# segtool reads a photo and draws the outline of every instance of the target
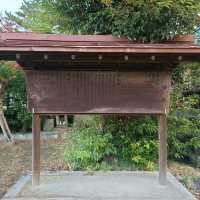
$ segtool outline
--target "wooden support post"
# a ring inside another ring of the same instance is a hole
[[[66,129],[68,126],[68,115],[64,115],[65,127]]]
[[[159,183],[162,185],[166,185],[167,183],[167,126],[166,115],[164,114],[159,116],[159,142],[160,140],[159,149]]]
[[[56,128],[58,128],[60,124],[60,122],[59,124],[60,120],[59,115],[56,115]]]
[[[32,185],[34,186],[39,185],[40,181],[40,115],[38,114],[33,114],[32,131],[33,136],[32,145]]]

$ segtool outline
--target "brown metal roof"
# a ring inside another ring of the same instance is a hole
[[[125,38],[120,38],[109,35],[79,35],[73,36],[49,34],[27,33],[0,33],[0,52],[36,52],[79,52],[86,53],[84,52],[99,53],[129,53],[134,54],[139,53],[139,54],[143,53],[147,54],[147,53],[176,54],[182,53],[187,54],[200,54],[200,45],[190,44],[175,43],[151,44],[141,44],[133,43]]]

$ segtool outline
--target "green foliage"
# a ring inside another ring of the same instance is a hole
[[[6,91],[4,100],[5,114],[7,120],[10,127],[12,131],[25,131],[30,130],[31,126],[31,115],[27,112],[26,95],[25,77],[23,71],[19,68],[17,68],[17,65],[13,63],[7,63],[5,62],[0,64],[0,76],[5,78],[6,79],[7,79],[14,76],[16,77],[12,80],[11,80]]]
[[[172,38],[177,35],[189,34],[193,32],[194,28],[199,22],[199,18],[198,14],[200,10],[200,4],[199,0],[150,0],[88,0],[80,1],[72,0],[25,0],[20,10],[14,15],[7,13],[7,18],[15,22],[22,27],[26,29],[38,32],[55,33],[92,34],[111,34],[119,36],[126,36],[131,39],[140,42],[155,42],[166,40]]]
[[[171,94],[171,111],[168,117],[168,132],[169,138],[168,136],[169,150],[169,157],[175,159],[185,159],[189,160],[192,154],[199,153],[200,145],[200,111],[199,106],[200,108],[200,89],[199,85],[200,81],[199,76],[200,70],[198,62],[193,64],[181,65],[175,69],[173,79],[173,90]]]
[[[95,1],[91,0],[81,1],[76,1],[56,0],[54,1],[50,1],[61,15],[65,16],[71,26],[71,31],[75,33],[88,34],[111,34],[119,36],[127,36],[128,38],[142,42],[146,41],[150,42],[166,40],[178,35],[192,33],[196,24],[198,24],[198,14],[200,10],[200,2],[197,0],[178,0],[174,1],[170,0],[151,0],[153,1],[145,0],[99,0]]]
[[[137,169],[152,170],[156,168],[156,162],[158,158],[158,131],[156,121],[154,118],[148,117],[142,118],[122,116],[110,116],[105,118],[104,119],[104,130],[107,132],[111,132],[112,136],[112,143],[115,147],[117,151],[117,159],[122,161],[127,162],[131,165],[133,164]]]
[[[141,139],[141,140],[137,142],[132,144],[132,160],[135,164],[137,166],[141,169],[144,170],[153,170],[156,168],[156,164],[155,164],[158,158],[158,140]]]
[[[3,62],[0,62],[0,79],[3,80],[9,79],[10,77],[14,77],[16,72],[16,70],[14,68]]]
[[[70,137],[71,138],[68,138],[71,143],[66,147],[65,156],[65,161],[70,165],[72,169],[76,170],[85,169],[90,169],[99,168],[100,164],[102,163],[104,158],[107,156],[111,156],[115,155],[116,151],[111,142],[112,137],[111,134],[107,133],[106,134],[102,134],[101,128],[97,126],[92,127],[79,129],[75,129]]]
[[[73,169],[101,169],[112,170],[131,169],[154,170],[157,168],[158,156],[158,129],[156,119],[151,117],[144,117],[146,118],[138,117],[116,116],[102,117],[97,120],[87,119],[81,123],[81,128],[77,128],[76,130],[68,140],[71,141],[70,146],[66,147],[65,156],[65,160],[70,164]],[[195,96],[184,97],[184,101],[180,104],[178,103],[179,107],[171,111],[168,117],[168,151],[170,159],[190,159],[190,156],[200,151],[200,123],[199,125],[200,118],[200,112],[196,107],[199,97],[195,95]],[[176,102],[181,100],[180,96]],[[110,158],[112,162],[108,162]]]
[[[70,164],[72,169],[93,169],[116,170],[127,169],[125,170],[136,169],[153,170],[156,168],[156,164],[158,157],[158,140],[157,127],[155,119],[149,117],[143,118],[135,118],[112,116],[104,117],[87,118],[81,122],[75,124],[79,126],[66,141],[70,141],[70,145],[66,146],[65,157],[65,161]]]
[[[16,14],[6,12],[6,19],[9,21],[13,22],[19,26],[17,27],[22,27],[17,29],[19,30],[17,31],[21,31],[24,29],[29,31],[47,33],[70,33],[70,28],[68,28],[69,23],[68,23],[67,19],[62,16],[56,9],[53,3],[53,1],[45,0],[24,0],[18,12],[14,13]]]
[[[188,97],[185,101],[183,106],[170,113],[170,114],[168,118],[168,131],[169,137],[168,144],[170,148],[169,149],[169,157],[172,158],[186,159],[190,158],[191,154],[195,153],[199,148],[200,150],[200,123],[199,125],[200,117],[200,113],[198,109],[193,108],[194,102],[194,97]]]
[[[200,64],[198,63],[194,63],[192,64],[184,65],[182,70],[184,70],[183,73],[184,74],[183,83],[184,92],[191,91],[189,92],[200,93]]]
[[[173,90],[171,94],[171,111],[169,115],[168,119],[169,149],[169,157],[174,159],[178,159],[191,160],[191,156],[195,154],[199,154],[200,146],[200,122],[199,124],[200,118],[200,81],[199,77],[200,71],[199,63],[192,63],[194,64],[181,65],[175,69],[173,79]]]

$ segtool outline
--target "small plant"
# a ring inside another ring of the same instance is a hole
[[[141,141],[136,142],[131,145],[132,147],[132,160],[135,165],[139,167],[139,169],[148,170],[150,171],[155,170],[156,166],[156,162],[158,158],[158,140],[147,140],[141,139]]]
[[[113,136],[109,133],[104,134],[103,135],[100,127],[90,127],[88,128],[76,129],[68,139],[72,142],[66,148],[64,157],[66,162],[70,165],[71,169],[75,170],[86,169],[98,169],[100,165],[100,164],[105,160],[103,159],[109,156],[113,156],[116,154],[116,150],[111,142]]]

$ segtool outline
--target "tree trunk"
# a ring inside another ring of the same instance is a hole
[[[9,142],[14,143],[14,139],[12,135],[9,127],[7,123],[7,121],[4,115],[4,112],[2,111],[0,111],[0,125],[4,136],[7,140]]]
[[[7,87],[10,81],[16,77],[13,76],[8,79],[2,80],[0,82],[0,124],[4,137],[6,137],[7,141],[13,143],[14,143],[14,139],[12,135],[9,127],[7,123],[7,121],[4,115],[3,106],[4,95]]]

